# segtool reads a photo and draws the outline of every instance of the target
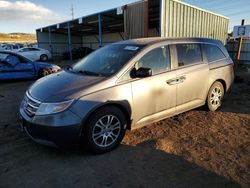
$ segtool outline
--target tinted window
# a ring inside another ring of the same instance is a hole
[[[11,46],[5,46],[4,49],[7,50],[11,50],[12,49]]]
[[[8,55],[9,54],[1,53],[0,54],[0,66],[6,65],[6,64],[5,60]]]
[[[222,59],[226,57],[224,54],[217,46],[208,44],[204,44],[204,50],[207,56],[208,63],[209,62],[211,62]]]
[[[0,60],[4,60],[9,54],[5,53],[0,53]]]
[[[94,75],[109,76],[116,73],[132,58],[144,47],[143,45],[139,45],[119,44],[114,44],[102,48],[92,53],[81,60],[76,64],[74,65],[70,71],[83,74]]]
[[[39,49],[33,48],[29,48],[29,51],[39,51]]]
[[[20,63],[29,63],[27,62],[29,61],[24,58],[20,56],[18,57],[20,61]]]
[[[19,62],[20,64],[20,61],[18,57],[12,54],[10,54],[4,59],[4,63],[5,62],[12,66],[16,66]]]
[[[31,51],[27,48],[22,48],[24,49],[20,49],[19,52],[24,52]]]
[[[200,44],[177,44],[176,47],[177,50],[178,64],[179,67],[182,66],[188,65],[196,63],[202,62],[202,57]]]
[[[146,68],[150,68],[152,69],[152,73],[155,74],[163,72],[169,69],[170,69],[170,61],[169,48],[164,46],[162,47],[161,47],[154,49],[146,54],[139,60],[136,68],[144,67]]]

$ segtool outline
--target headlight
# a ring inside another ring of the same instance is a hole
[[[39,107],[36,112],[36,115],[45,115],[57,113],[61,112],[65,110],[72,104],[74,100],[68,100],[70,101],[66,101],[57,103],[41,103]]]
[[[58,66],[56,65],[51,68],[58,70],[60,70],[62,69]]]

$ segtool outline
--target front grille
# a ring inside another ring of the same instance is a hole
[[[41,102],[38,101],[31,97],[27,91],[24,99],[23,106],[24,110],[28,116],[33,117],[35,114],[37,110],[41,103]]]

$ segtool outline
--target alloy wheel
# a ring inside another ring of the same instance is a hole
[[[216,87],[212,90],[211,94],[210,101],[213,106],[219,107],[221,103],[222,93],[221,89],[222,88]]]
[[[100,147],[107,147],[111,145],[118,139],[121,129],[121,123],[118,118],[114,115],[106,115],[98,119],[93,128],[92,132],[92,136],[94,143]]]

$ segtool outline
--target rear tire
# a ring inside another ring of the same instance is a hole
[[[46,54],[42,54],[40,57],[40,60],[43,61],[48,61],[48,56]]]
[[[224,94],[224,88],[221,82],[215,81],[217,82],[214,82],[210,89],[208,94],[206,103],[207,107],[210,111],[215,111],[221,106]]]
[[[87,122],[84,128],[83,127],[82,140],[84,145],[86,145],[89,150],[94,153],[99,154],[111,151],[112,150],[118,146],[122,140],[125,134],[127,124],[126,119],[123,113],[119,108],[112,106],[108,106],[102,108],[93,114]]]

